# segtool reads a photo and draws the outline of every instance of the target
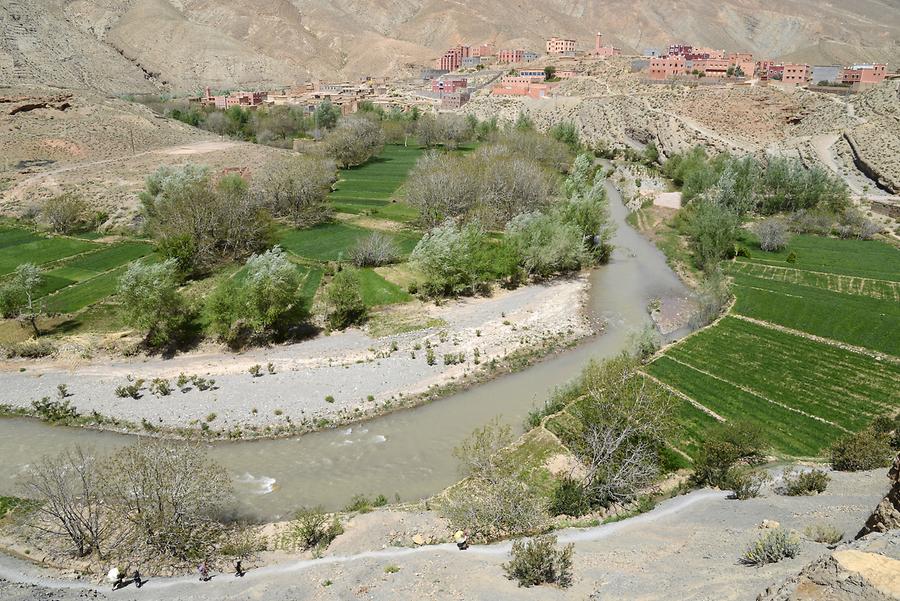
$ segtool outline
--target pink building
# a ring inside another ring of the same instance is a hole
[[[808,84],[811,80],[811,70],[809,65],[805,64],[785,64],[783,67],[782,77],[781,79],[782,83],[798,86],[803,86]]]
[[[465,45],[457,45],[444,53],[435,63],[435,67],[440,70],[451,72],[459,69],[463,59],[470,57],[470,47]]]
[[[497,62],[500,64],[512,64],[524,62],[526,50],[522,49],[517,49],[515,50],[500,50],[497,54]]]
[[[595,47],[592,53],[594,56],[601,57],[606,57],[620,55],[622,50],[611,46],[603,46],[602,33],[597,32],[595,42]]]
[[[459,91],[454,93],[444,94],[441,99],[441,108],[445,110],[454,110],[460,108],[469,101],[470,97],[469,93],[465,91]]]
[[[716,59],[711,58],[707,59],[692,60],[691,72],[697,71],[707,77],[716,77],[723,78],[727,76],[727,72],[730,65],[730,61],[723,59]]]
[[[499,84],[492,90],[492,95],[499,96],[528,96],[534,98],[543,98],[548,95],[553,86],[542,83],[533,83],[532,78],[516,76],[506,76],[501,78]]]
[[[686,62],[684,56],[666,56],[651,59],[649,72],[651,80],[661,81],[685,74],[686,70]]]
[[[571,54],[575,54],[576,41],[571,39],[563,39],[554,37],[546,41],[546,50],[547,54],[557,54],[555,55]]]
[[[263,91],[246,92],[246,91],[233,92],[226,96],[213,96],[209,87],[205,87],[205,96],[201,98],[201,104],[208,106],[214,106],[218,109],[227,109],[236,106],[251,108],[257,107],[265,103],[268,93]]]
[[[555,72],[555,76],[560,79],[569,79],[577,76],[577,72],[573,70],[559,70]]]
[[[465,91],[468,86],[468,81],[464,78],[460,78],[456,79],[436,79],[432,81],[432,91],[441,95],[448,94],[452,94],[461,91]]]
[[[676,43],[669,46],[667,55],[672,56],[687,56],[693,54],[693,46],[686,44]]]
[[[886,64],[859,64],[843,69],[842,76],[842,82],[857,87],[866,87],[878,84],[885,80],[886,72]]]
[[[485,43],[478,46],[472,47],[470,53],[470,57],[488,57],[496,55],[496,46],[492,43]]]

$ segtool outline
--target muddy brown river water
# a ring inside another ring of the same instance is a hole
[[[603,333],[582,342],[579,346],[543,361],[519,373],[508,375],[418,408],[396,412],[367,422],[290,439],[211,443],[210,454],[234,476],[240,513],[258,519],[272,520],[288,515],[300,505],[322,505],[330,510],[342,507],[356,494],[378,495],[410,501],[433,495],[459,478],[452,450],[463,438],[495,417],[519,430],[529,411],[543,403],[556,388],[572,380],[590,359],[612,356],[628,348],[630,335],[649,320],[646,306],[652,298],[686,297],[687,290],[668,266],[662,253],[625,223],[626,210],[617,191],[607,183],[611,214],[618,227],[614,241],[616,248],[610,263],[592,272],[588,312],[607,323]],[[0,494],[14,494],[25,468],[38,457],[78,444],[104,452],[132,442],[134,436],[49,426],[32,419],[0,419]]]

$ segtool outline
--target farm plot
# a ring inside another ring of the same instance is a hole
[[[755,263],[787,267],[799,270],[848,275],[880,280],[900,282],[900,251],[885,243],[877,241],[847,240],[808,235],[797,235],[792,238],[786,248],[779,252],[763,252],[757,248],[750,260]],[[787,256],[793,252],[796,260],[791,263],[787,263]]]
[[[341,177],[329,198],[334,209],[340,212],[355,214],[366,213],[398,221],[412,221],[416,216],[416,211],[405,203],[396,202],[394,196],[405,181],[409,172],[423,152],[418,147],[386,146],[382,153],[362,166],[341,171]]]
[[[837,427],[811,418],[764,399],[725,381],[708,375],[662,355],[646,368],[650,374],[730,421],[738,422],[745,421],[759,425],[775,451],[788,455],[810,457],[819,455],[830,443],[845,432]],[[687,431],[702,440],[702,431],[711,425],[712,421],[700,422],[696,415],[691,419],[697,422],[685,424]],[[692,449],[688,446],[689,455]]]
[[[371,234],[372,230],[336,222],[326,224],[303,230],[296,230],[292,229],[283,231],[279,243],[282,247],[298,256],[316,261],[325,261],[346,260],[351,249],[362,239]],[[388,234],[393,238],[402,254],[407,255],[412,251],[421,236],[411,233]]]
[[[739,259],[729,266],[730,273],[744,275],[756,278],[800,286],[808,286],[843,294],[855,295],[896,302],[900,302],[900,282],[859,277],[855,276],[808,271],[773,265],[762,264],[749,260]]]
[[[17,231],[13,229],[0,232],[0,259],[0,276],[6,275],[13,272],[18,266],[24,263],[32,263],[36,265],[40,265],[59,260],[102,247],[97,243],[78,239],[61,237],[45,237],[22,230]]]
[[[44,296],[72,285],[95,277],[102,273],[129,263],[150,253],[153,249],[149,244],[141,243],[121,243],[79,256],[62,266],[44,273],[44,280],[39,292],[40,296]]]
[[[734,312],[751,317],[849,344],[900,357],[900,301],[885,300],[853,294],[845,294],[810,286],[799,285],[732,272],[734,293],[736,297]]]
[[[358,273],[360,284],[360,294],[366,306],[369,307],[406,302],[412,298],[408,293],[397,285],[388,281],[372,269],[361,269]]]

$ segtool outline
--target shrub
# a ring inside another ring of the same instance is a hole
[[[166,396],[170,395],[173,389],[168,380],[163,378],[154,378],[151,382],[149,388],[151,393],[157,396]]]
[[[449,222],[434,228],[421,239],[412,252],[411,260],[423,273],[426,278],[420,289],[430,296],[455,296],[468,293],[474,293],[493,277],[491,262],[493,258],[485,250],[492,246],[483,230],[475,224],[460,226]]]
[[[372,511],[373,503],[366,495],[360,494],[353,496],[349,504],[344,509],[345,512],[352,512],[367,513]]]
[[[527,274],[542,277],[548,277],[555,274],[575,271],[590,263],[590,257],[585,246],[583,233],[574,225],[564,222],[556,216],[539,213],[530,213],[517,216],[506,227],[505,243],[513,250],[514,255]]]
[[[734,249],[734,245],[740,221],[737,214],[732,210],[709,198],[703,197],[689,205],[687,229],[690,239],[690,244],[697,265],[704,269],[709,269],[721,260],[727,257]]]
[[[527,541],[518,540],[513,542],[511,553],[511,561],[503,565],[508,578],[517,580],[520,586],[528,587],[544,584],[555,584],[564,588],[570,586],[572,582],[572,559],[574,552],[574,545],[570,544],[558,550],[556,537],[551,535],[543,535]]]
[[[637,331],[632,333],[631,338],[631,354],[645,361],[660,349],[661,343],[661,338],[658,330],[655,325],[651,323],[647,323],[644,327]]]
[[[760,427],[746,422],[738,422],[720,425],[709,432],[701,447],[694,465],[694,480],[699,484],[723,487],[727,486],[729,472],[736,463],[740,462],[752,465],[760,462],[763,458],[764,438]]]
[[[591,511],[589,495],[586,492],[581,482],[569,476],[565,476],[557,481],[553,491],[548,510],[551,516],[563,515],[579,517]]]
[[[867,429],[854,434],[846,435],[834,443],[831,448],[831,461],[833,469],[840,471],[862,471],[885,467],[890,464],[892,452],[889,436]]]
[[[128,383],[128,384],[117,386],[115,390],[116,397],[123,398],[129,397],[135,399],[139,399],[141,396],[141,391],[143,387],[144,381],[143,379],[138,379]]]
[[[77,230],[84,225],[84,218],[87,206],[81,198],[73,193],[66,193],[46,200],[41,209],[43,217],[53,231],[57,233],[67,234]]]
[[[756,541],[747,548],[741,558],[741,562],[745,564],[759,566],[772,563],[777,563],[783,559],[796,557],[800,551],[800,544],[799,537],[794,533],[790,533],[780,528],[775,528],[768,530]]]
[[[810,525],[805,528],[804,533],[807,538],[816,542],[828,545],[835,545],[841,541],[845,533],[832,524],[818,523],[819,524]]]
[[[343,329],[363,322],[367,314],[367,309],[362,299],[360,291],[360,282],[356,273],[348,269],[344,269],[337,273],[332,280],[326,291],[326,298],[328,306],[327,318],[330,327],[336,329]]]
[[[787,229],[782,221],[774,218],[770,218],[760,222],[755,225],[754,230],[759,240],[760,247],[763,251],[772,252],[781,250],[786,247],[788,240],[788,236]]]
[[[372,234],[358,241],[356,245],[350,252],[350,259],[353,264],[358,267],[376,267],[392,263],[396,261],[399,255],[399,251],[395,242],[390,236],[380,232],[373,232]]]
[[[819,494],[825,491],[831,478],[824,471],[816,469],[795,473],[792,469],[786,468],[783,474],[783,486],[785,494],[789,496],[803,496]]]
[[[8,345],[3,347],[4,352],[8,358],[15,358],[19,357],[33,359],[50,356],[56,353],[56,348],[51,341],[44,339],[34,339]]]
[[[31,403],[34,413],[43,420],[53,423],[68,422],[78,417],[79,415],[75,407],[71,405],[69,401],[51,401],[48,396]]]
[[[792,251],[791,251],[786,258],[786,262],[791,264],[796,263],[797,259],[797,255]]]
[[[118,294],[126,324],[144,332],[146,341],[152,345],[157,346],[173,342],[180,333],[185,321],[185,302],[178,288],[178,267],[175,259],[169,259],[163,262],[153,264],[140,261],[132,263],[121,277],[118,284]]]
[[[762,486],[766,482],[771,478],[766,471],[752,469],[744,467],[732,467],[726,472],[722,486],[731,489],[735,498],[739,500],[745,500],[758,497]]]
[[[294,540],[303,550],[314,549],[323,550],[339,535],[343,532],[343,528],[337,518],[330,520],[321,507],[303,507],[296,512],[293,520],[288,527],[288,536]]]

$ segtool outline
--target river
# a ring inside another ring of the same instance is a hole
[[[630,335],[648,321],[646,306],[652,298],[683,297],[688,291],[667,265],[662,253],[625,223],[627,212],[617,191],[607,182],[611,215],[618,228],[614,240],[616,248],[610,263],[595,270],[591,276],[591,289],[587,310],[607,323],[604,332],[521,372],[505,376],[416,409],[396,412],[361,424],[305,435],[292,439],[211,443],[210,454],[234,476],[240,512],[256,519],[274,520],[288,515],[300,505],[321,505],[328,509],[342,508],[354,494],[378,495],[410,501],[432,495],[458,479],[457,464],[451,450],[471,432],[496,417],[520,431],[529,410],[543,403],[554,389],[573,379],[590,359],[612,356],[627,348]],[[132,442],[133,436],[51,426],[28,419],[1,419],[0,430],[0,494],[16,494],[16,482],[34,458],[78,444],[104,452]]]

